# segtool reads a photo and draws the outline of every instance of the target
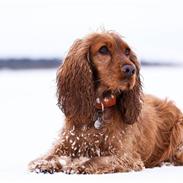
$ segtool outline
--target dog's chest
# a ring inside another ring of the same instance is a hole
[[[62,138],[63,147],[65,156],[77,157],[81,157],[82,156],[87,157],[106,156],[112,154],[116,151],[115,144],[114,142],[116,141],[117,142],[116,136],[114,135],[112,135],[106,132],[106,130],[100,130],[94,129],[79,131],[72,129],[72,130],[64,132]]]

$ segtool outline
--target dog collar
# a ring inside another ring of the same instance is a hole
[[[102,125],[105,120],[104,118],[105,118],[104,112],[105,108],[108,108],[113,106],[116,105],[116,96],[115,96],[112,94],[111,94],[107,96],[102,99],[98,98],[96,99],[96,103],[95,105],[97,110],[98,108],[97,114],[97,118],[94,123],[94,127],[97,129],[100,129]]]
[[[115,105],[116,105],[116,95],[115,97],[112,93],[111,95],[106,97],[102,99],[98,98],[96,100],[96,105],[95,105],[97,109],[99,109],[103,111],[104,111],[105,108],[111,107]]]

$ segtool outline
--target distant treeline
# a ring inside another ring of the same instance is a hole
[[[20,59],[0,59],[0,69],[45,69],[56,68],[62,63],[62,59],[53,58],[51,59],[35,59],[24,58]]]
[[[12,59],[0,59],[0,69],[12,69],[16,70],[21,69],[43,69],[58,68],[61,63],[62,63],[62,59],[55,58],[47,59],[41,58],[43,59],[31,59],[27,58],[15,59],[10,58]],[[178,65],[176,64],[161,62],[155,62],[147,61],[143,61],[141,62],[142,66],[167,66]]]

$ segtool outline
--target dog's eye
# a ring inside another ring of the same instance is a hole
[[[125,51],[124,55],[125,54],[127,56],[131,55],[130,54],[130,48],[126,48]]]
[[[104,54],[108,54],[109,52],[108,48],[106,47],[108,46],[103,46],[99,49],[99,53]]]

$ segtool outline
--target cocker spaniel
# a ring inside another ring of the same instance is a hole
[[[136,171],[141,170],[145,167],[152,167],[159,166],[164,162],[169,162],[175,165],[183,165],[183,116],[180,110],[170,101],[166,100],[162,100],[153,96],[144,94],[142,88],[140,77],[140,65],[135,54],[121,36],[114,32],[103,32],[101,33],[93,33],[82,39],[76,40],[70,49],[66,57],[63,65],[58,69],[57,78],[57,83],[58,105],[66,116],[64,129],[59,133],[59,139],[48,154],[33,161],[29,165],[30,171],[47,173],[61,172],[72,173],[95,174],[117,172]]]

